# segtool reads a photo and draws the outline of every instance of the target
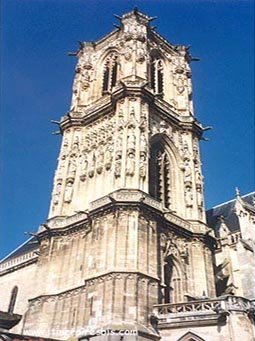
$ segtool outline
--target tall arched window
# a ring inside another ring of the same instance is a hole
[[[108,92],[112,90],[112,88],[116,85],[117,79],[117,73],[118,65],[117,56],[115,53],[111,53],[106,59],[105,64],[104,62],[103,77],[103,94]]]
[[[164,82],[163,75],[163,64],[161,59],[155,57],[153,58],[152,58],[150,66],[150,84],[152,89],[154,90],[155,94],[162,95],[163,95],[163,80]]]
[[[151,196],[161,201],[166,208],[170,208],[171,204],[171,174],[170,170],[171,166],[169,156],[165,149],[163,144],[158,143],[151,146],[150,165],[150,186],[149,191]]]
[[[8,309],[8,313],[13,313],[14,311],[14,309],[17,297],[18,289],[18,287],[16,286],[14,286],[11,293],[11,296]]]

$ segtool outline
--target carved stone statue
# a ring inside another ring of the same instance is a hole
[[[141,154],[140,159],[140,177],[144,179],[146,176],[146,156],[145,154]]]
[[[119,177],[120,177],[121,173],[121,164],[122,162],[121,155],[116,155],[115,166],[115,170],[114,174],[116,178]]]
[[[105,169],[107,170],[111,169],[112,163],[112,148],[111,146],[107,146],[105,154]]]
[[[71,156],[69,160],[68,173],[68,177],[72,177],[74,178],[76,173],[77,163],[76,158],[73,156]]]
[[[64,196],[64,202],[69,203],[72,201],[73,191],[73,182],[69,181],[68,181],[66,185]]]
[[[144,133],[142,133],[140,137],[140,152],[146,154],[147,150],[147,142],[146,137]]]
[[[189,162],[186,162],[184,166],[184,183],[191,183],[192,179],[192,175],[191,168],[189,164]]]
[[[58,204],[59,200],[60,192],[61,194],[62,181],[58,181],[56,185],[55,190],[53,194],[53,204],[56,205]]]
[[[127,158],[126,174],[130,176],[133,176],[135,172],[135,155],[132,153],[130,153]]]
[[[88,160],[86,150],[83,150],[81,156],[80,156],[81,172],[81,179],[83,182],[86,178],[87,171],[88,167]]]
[[[135,150],[136,143],[136,139],[134,130],[133,129],[131,130],[130,131],[128,135],[127,142],[127,148],[130,152],[130,150],[133,151]]]
[[[185,191],[185,198],[186,206],[188,207],[192,207],[193,205],[193,198],[192,189],[189,187],[187,187]]]

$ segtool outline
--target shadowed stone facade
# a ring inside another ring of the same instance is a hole
[[[22,320],[11,331],[21,334],[64,340],[70,338],[79,339],[140,340],[144,339],[177,341],[212,340],[253,340],[253,290],[248,288],[255,278],[246,283],[244,278],[254,266],[254,228],[244,224],[244,233],[252,235],[250,244],[249,266],[245,267],[245,257],[240,250],[240,272],[231,283],[240,289],[235,292],[227,291],[215,281],[215,275],[229,253],[225,240],[231,238],[229,232],[215,236],[212,229],[216,226],[206,224],[199,143],[205,128],[194,118],[190,63],[193,59],[187,47],[171,44],[158,34],[150,24],[153,19],[135,10],[120,17],[120,26],[101,40],[91,43],[82,43],[76,54],[78,61],[75,72],[72,101],[69,113],[58,122],[63,138],[54,180],[49,216],[34,236],[0,263],[0,288],[5,293],[1,299],[1,310],[22,314]],[[254,225],[254,206],[249,205],[249,222]],[[98,331],[104,329],[117,335],[101,335]],[[123,330],[136,332],[131,335],[116,334]],[[240,215],[244,214],[240,197]]]

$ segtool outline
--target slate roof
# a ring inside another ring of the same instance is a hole
[[[236,198],[232,200],[221,204],[216,206],[211,209],[207,210],[206,215],[208,225],[217,232],[219,228],[220,224],[220,222],[219,217],[223,216],[226,224],[230,231],[235,232],[239,231],[240,229],[239,221],[237,216],[235,212],[235,208]],[[252,192],[246,195],[242,196],[241,197],[242,201],[254,207],[253,204],[253,197],[255,196],[255,192]]]
[[[31,237],[13,251],[0,261],[0,263],[4,263],[5,262],[23,255],[24,254],[37,250],[39,245],[37,240],[35,237]]]

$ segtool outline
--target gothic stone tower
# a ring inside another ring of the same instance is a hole
[[[215,296],[212,256],[213,240],[205,223],[203,191],[199,145],[203,129],[194,116],[190,65],[191,57],[186,46],[173,45],[160,36],[150,24],[151,18],[135,10],[120,17],[120,26],[107,36],[96,42],[82,43],[77,53],[78,61],[75,72],[72,101],[68,115],[62,118],[59,125],[63,138],[56,171],[48,220],[40,228],[37,234],[40,246],[36,268],[33,279],[33,286],[28,293],[29,305],[23,320],[23,333],[29,335],[36,329],[41,336],[60,338],[57,331],[66,331],[66,336],[79,335],[85,328],[117,330],[138,330],[139,338],[159,339],[150,322],[153,304],[185,302],[190,297]],[[93,336],[84,330],[83,336]],[[95,340],[102,336],[95,336]]]

